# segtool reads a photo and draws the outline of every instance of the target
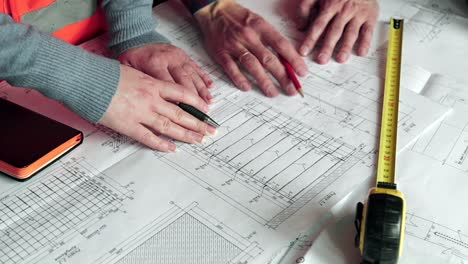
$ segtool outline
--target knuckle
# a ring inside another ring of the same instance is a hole
[[[163,134],[167,133],[169,130],[171,125],[171,121],[167,118],[165,117],[161,117],[161,125],[160,132]]]
[[[159,59],[160,59],[161,54],[160,54],[156,52],[150,52],[148,55],[148,59],[150,62],[154,62],[158,60]]]
[[[157,139],[156,135],[149,131],[143,133],[139,141],[145,145],[146,145],[152,148],[159,149],[160,149],[160,145]]]
[[[204,134],[207,130],[207,124],[203,122],[197,121],[197,129],[196,127],[197,131],[198,131]]]
[[[342,14],[349,15],[354,13],[357,9],[357,3],[353,1],[347,1],[343,6],[341,12]]]
[[[189,142],[192,141],[192,132],[186,129],[185,128],[184,135],[185,136],[183,136],[185,140],[185,141]]]
[[[140,141],[144,143],[145,144],[149,144],[151,142],[152,134],[150,131],[145,131],[147,132],[143,133],[140,139]]]
[[[263,55],[262,61],[262,65],[266,67],[269,66],[271,66],[275,61],[275,59],[273,55],[272,54],[268,54],[264,56]]]
[[[248,25],[251,26],[253,28],[258,28],[264,25],[265,21],[262,17],[257,16],[253,16],[250,20],[249,18]]]
[[[181,108],[177,108],[175,112],[175,117],[176,121],[181,121],[183,119],[184,115],[184,113],[182,109]]]
[[[242,62],[247,65],[253,65],[255,63],[256,59],[254,55],[250,54],[246,55],[242,57]]]

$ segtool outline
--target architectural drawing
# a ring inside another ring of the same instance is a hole
[[[209,114],[221,124],[217,135],[206,139],[203,144],[193,145],[177,143],[179,152],[173,153],[159,153],[140,146],[128,138],[84,122],[76,124],[86,133],[85,142],[60,164],[43,171],[39,176],[23,184],[14,184],[6,180],[0,187],[0,264],[18,263],[110,263],[129,264],[150,261],[162,263],[222,263],[236,264],[257,263],[264,264],[296,238],[305,239],[301,234],[363,180],[373,175],[379,128],[382,76],[363,71],[365,61],[361,66],[332,64],[327,67],[319,66],[309,61],[310,75],[302,80],[306,94],[305,98],[283,96],[267,100],[255,92],[243,93],[234,88],[218,66],[208,59],[201,46],[199,36],[192,27],[190,18],[181,16],[167,9],[156,10],[163,22],[158,30],[173,39],[175,45],[185,48],[196,61],[213,76],[216,83],[214,93],[216,101]],[[399,124],[400,132],[399,150],[408,145],[430,126],[445,115],[449,109],[405,89],[402,93]],[[105,55],[98,45],[86,47]],[[31,229],[40,234],[30,238]],[[203,261],[197,260],[198,254],[203,255]],[[375,63],[371,57],[367,63]]]
[[[67,241],[71,237],[76,236],[80,229],[119,209],[123,200],[128,194],[124,188],[116,188],[106,177],[101,175],[82,159],[76,159],[57,166],[43,177],[33,179],[5,193],[0,198],[0,264],[13,264],[32,259],[38,259],[52,252],[54,248]]]
[[[463,233],[459,230],[454,230],[448,227],[430,220],[420,217],[408,211],[406,218],[406,229],[405,234],[412,237],[422,240],[420,243],[430,243],[439,248],[439,255],[450,255],[459,259],[464,263],[463,261],[468,261],[468,235]]]
[[[238,103],[244,106],[240,108],[233,104],[225,104],[222,108],[217,110],[224,118],[218,119],[222,125],[219,138],[214,140],[208,139],[204,145],[184,145],[180,148],[189,155],[200,162],[193,169],[167,155],[161,155],[160,159],[174,167],[213,192],[223,197],[230,203],[236,203],[242,211],[259,222],[271,228],[275,228],[319,194],[350,169],[360,163],[368,153],[363,152],[363,146],[352,146],[322,131],[306,127],[297,120],[275,110],[255,99],[247,99]],[[243,193],[243,199],[231,201],[238,191],[236,187],[240,187],[250,194]],[[213,175],[210,180],[206,175]]]
[[[158,263],[177,264],[181,263],[192,264],[204,263],[209,264],[225,263],[230,264],[237,264],[248,263],[263,251],[256,242],[251,242],[211,216],[199,207],[198,203],[193,203],[183,209],[171,201],[172,208],[137,232],[130,238],[111,250],[99,259],[96,263],[139,264],[149,264]]]

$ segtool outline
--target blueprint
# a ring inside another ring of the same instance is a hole
[[[468,144],[466,128],[468,124],[468,105],[463,103],[468,97],[460,97],[459,82],[440,77],[434,83],[438,86],[427,86],[427,94],[434,95],[433,99],[453,107],[452,112],[441,122],[426,132],[413,144],[401,152],[398,158],[397,176],[399,189],[404,193],[407,201],[408,211],[406,216],[405,245],[400,263],[468,263],[468,227],[466,221],[468,215],[459,208],[464,208],[466,193],[468,167],[466,163]],[[359,253],[353,246],[353,241],[356,231],[353,225],[355,204],[359,201],[365,201],[367,191],[375,182],[370,181],[357,188],[352,195],[343,201],[346,204],[332,210],[337,215],[327,215],[322,222],[328,220],[328,226],[308,250],[304,257],[298,250],[293,257],[311,261],[306,263],[353,263],[359,261]],[[429,92],[432,88],[440,92]],[[320,229],[316,227],[313,231]]]
[[[275,263],[292,244],[311,245],[304,233],[330,213],[330,209],[358,186],[374,175],[378,136],[383,78],[381,71],[368,70],[381,64],[381,52],[375,52],[374,56],[344,65],[333,63],[324,67],[308,61],[310,74],[302,80],[306,98],[281,96],[268,100],[256,91],[244,93],[233,87],[218,66],[213,63],[204,52],[200,37],[191,18],[175,11],[181,9],[178,2],[172,1],[154,10],[160,21],[159,31],[169,37],[174,44],[186,50],[215,80],[215,101],[210,113],[221,125],[217,135],[206,139],[203,144],[190,145],[177,142],[177,153],[160,153],[144,148],[131,139],[99,126],[90,124],[76,116],[59,103],[52,101],[29,89],[14,88],[5,83],[0,83],[0,96],[27,106],[34,100],[33,109],[82,130],[86,138],[81,146],[27,182],[19,183],[5,177],[0,177],[0,263],[186,263],[191,264],[208,263]],[[449,108],[407,89],[401,92],[398,150],[409,149],[423,133],[438,125],[450,112]],[[82,47],[104,55],[109,53],[103,48],[104,36]],[[427,77],[412,70],[416,82]],[[265,6],[272,8],[267,0],[263,0]],[[415,216],[414,221],[423,221]],[[445,236],[454,236],[446,231]]]
[[[428,130],[406,149],[401,152],[398,159],[397,178],[399,187],[405,195],[408,207],[405,237],[405,245],[400,263],[468,263],[468,236],[467,215],[463,209],[466,196],[468,169],[466,158],[468,151],[468,136],[467,131],[468,119],[468,84],[465,73],[468,66],[466,60],[461,60],[459,52],[467,49],[467,15],[468,5],[463,1],[383,1],[382,16],[387,17],[395,14],[409,19],[405,25],[404,51],[407,50],[406,63],[417,63],[418,67],[410,67],[421,76],[425,75],[424,85],[412,86],[408,88],[438,103],[452,108],[451,112],[439,123]],[[353,223],[356,203],[365,200],[368,188],[374,184],[373,180],[364,183],[336,207],[332,209],[333,214],[325,215],[328,222],[322,225],[325,229],[314,242],[314,246],[309,246],[305,255],[299,253],[290,257],[295,260],[299,259],[306,263],[358,263],[359,255],[352,242],[356,233]],[[321,230],[317,227],[313,230]]]

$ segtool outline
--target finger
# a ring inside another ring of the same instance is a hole
[[[174,82],[175,84],[175,81],[167,69],[163,70],[158,70],[151,73],[147,73],[151,76],[157,79],[158,79],[169,82]]]
[[[166,82],[163,83],[164,88],[159,90],[159,94],[163,99],[168,100],[174,102],[182,102],[192,106],[204,112],[208,112],[209,108],[205,101],[196,93],[194,93],[180,85]]]
[[[291,65],[297,74],[303,77],[308,74],[308,69],[305,63],[303,58],[299,55],[297,51],[292,44],[277,31],[269,23],[262,28],[262,40],[270,46],[275,51],[288,61]]]
[[[310,26],[305,39],[300,47],[299,51],[302,56],[308,56],[312,50],[315,46],[318,40],[325,30],[329,23],[336,14],[336,10],[328,8],[330,9],[324,9],[320,11],[320,13]]]
[[[262,65],[259,61],[255,56],[255,55],[249,52],[244,49],[238,49],[237,57],[240,63],[246,70],[257,82],[259,86],[262,91],[266,96],[271,97],[277,96],[279,92],[275,85],[266,73]]]
[[[339,52],[338,53],[336,59],[338,62],[342,63],[346,62],[349,57],[351,53],[355,43],[359,35],[359,30],[361,26],[361,24],[355,19],[348,23],[344,33],[342,45]]]
[[[214,87],[214,83],[213,81],[206,72],[202,69],[201,68],[197,63],[193,62],[192,61],[192,66],[196,71],[202,79],[207,87],[209,88],[213,88]]]
[[[367,55],[368,52],[370,47],[373,35],[375,24],[375,22],[365,22],[361,28],[361,38],[358,51],[357,53],[359,56],[363,56]]]
[[[286,94],[291,95],[295,95],[296,91],[286,72],[284,65],[280,61],[270,50],[266,48],[262,45],[255,45],[250,48],[255,56],[259,59],[265,69],[267,69],[279,83],[281,88],[285,91]]]
[[[154,110],[158,113],[169,118],[173,122],[185,128],[196,132],[203,135],[215,135],[217,129],[199,120],[186,112],[181,108],[171,103],[163,102],[158,104]]]
[[[311,14],[311,10],[312,10],[314,5],[316,4],[317,0],[301,0],[299,5],[297,9],[298,24],[298,28],[301,29],[306,28],[309,23],[310,18]]]
[[[322,48],[320,50],[317,57],[317,62],[320,64],[324,64],[328,63],[338,41],[342,35],[345,27],[349,20],[349,17],[342,15],[337,15],[333,20],[325,36]]]
[[[186,71],[185,69],[180,66],[176,66],[169,69],[170,73],[177,84],[179,84],[187,88],[196,93],[198,93],[198,92],[192,80],[192,78],[191,73]]]
[[[184,128],[176,124],[166,117],[157,113],[152,113],[143,124],[147,126],[151,129],[161,134],[179,141],[190,143],[201,143],[203,139],[203,135],[190,130]]]
[[[196,89],[198,93],[205,101],[205,102],[210,103],[212,98],[207,86],[200,76],[198,72],[193,68],[192,63],[187,63],[183,65],[183,69],[191,75],[192,82]]]
[[[244,91],[248,91],[252,89],[252,85],[245,76],[240,70],[237,64],[228,53],[221,53],[216,56],[215,57],[216,61],[223,67],[225,71],[233,82],[235,86]]]
[[[142,125],[139,125],[136,129],[134,133],[130,136],[136,139],[136,140],[152,149],[164,152],[175,152],[176,150],[176,146],[174,143],[163,140],[157,136],[149,129]]]

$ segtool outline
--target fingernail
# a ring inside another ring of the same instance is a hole
[[[296,92],[297,92],[295,87],[292,85],[287,85],[286,89],[287,93],[287,94],[291,96],[296,94]]]
[[[306,56],[310,53],[310,49],[306,46],[302,46],[300,49],[300,53],[302,56]]]
[[[215,127],[208,125],[207,128],[207,134],[211,136],[213,136],[217,134],[217,129]]]
[[[322,53],[320,53],[317,58],[317,60],[320,64],[324,64],[328,63],[329,59],[326,54]]]
[[[302,77],[306,76],[308,73],[308,69],[306,68],[299,68],[298,70],[298,74]]]
[[[337,56],[337,61],[340,62],[345,62],[348,58],[349,57],[348,53],[344,52],[339,52]]]
[[[168,143],[168,150],[171,152],[175,152],[176,150],[176,145],[172,143]]]
[[[202,109],[205,113],[209,111],[209,107],[206,105],[204,105]]]
[[[214,86],[214,82],[211,80],[209,80],[208,83],[208,88],[213,88]]]
[[[206,101],[210,104],[211,104],[213,100],[212,101],[213,97],[211,94],[207,94],[205,100]]]

